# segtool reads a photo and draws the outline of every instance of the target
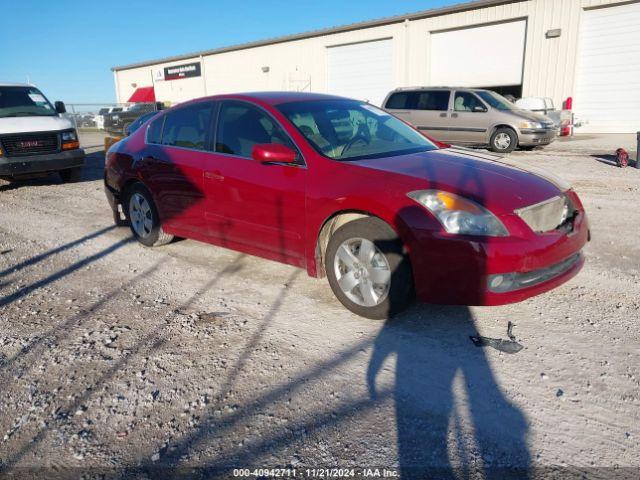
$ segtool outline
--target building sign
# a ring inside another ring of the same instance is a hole
[[[187,78],[192,77],[196,77],[201,75],[201,66],[199,61],[194,63],[186,64],[174,66],[166,67],[164,69],[164,80],[171,80]]]
[[[163,81],[164,81],[164,69],[156,69],[158,70],[153,70],[153,74],[154,82]]]

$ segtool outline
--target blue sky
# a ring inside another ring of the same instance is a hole
[[[276,0],[200,1],[192,0],[154,1],[118,0],[85,2],[66,0],[0,0],[3,17],[0,29],[0,81],[25,82],[28,78],[41,89],[51,101],[60,100],[70,103],[114,102],[115,94],[111,67],[131,63],[333,26],[423,10],[458,3],[462,0]]]

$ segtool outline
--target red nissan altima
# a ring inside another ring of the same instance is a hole
[[[397,118],[367,103],[328,95],[283,92],[215,96],[187,102],[160,113],[107,152],[104,188],[115,215],[119,216],[119,204],[136,238],[147,247],[167,244],[175,236],[186,237],[305,268],[311,277],[327,276],[334,294],[349,310],[368,318],[385,318],[405,308],[416,297],[423,302],[470,305],[495,305],[520,301],[556,287],[574,276],[585,262],[581,251],[589,238],[587,218],[577,194],[559,178],[507,164],[501,158],[461,149],[443,148]]]

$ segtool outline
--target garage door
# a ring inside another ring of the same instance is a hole
[[[573,108],[578,119],[588,122],[576,132],[595,133],[628,133],[640,130],[640,3],[584,11],[580,32],[580,38],[576,85]]]
[[[435,33],[431,33],[430,64],[430,73],[431,85],[440,86],[489,87],[499,86],[522,85],[526,24],[525,20],[509,22]]]
[[[392,40],[388,39],[333,47],[328,47],[328,93],[364,100],[379,106],[387,95],[394,87],[393,83]]]

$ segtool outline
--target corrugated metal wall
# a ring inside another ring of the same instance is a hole
[[[155,83],[157,99],[178,102],[208,94],[254,90],[302,90],[327,92],[327,47],[344,44],[386,38],[393,38],[394,86],[429,85],[431,76],[429,62],[430,36],[433,32],[522,18],[527,18],[526,45],[524,55],[523,96],[551,96],[558,107],[567,96],[573,96],[581,15],[585,8],[624,3],[620,0],[527,0],[428,18],[368,28],[205,56],[203,60],[203,77]],[[160,64],[115,72],[119,101],[126,101],[135,89],[130,85],[150,86],[153,72],[169,64]],[[545,38],[546,31],[560,28],[562,32],[559,38]],[[499,59],[487,58],[487,68],[500,68]],[[199,60],[194,59],[170,63],[174,65]],[[262,67],[270,67],[266,73]]]

